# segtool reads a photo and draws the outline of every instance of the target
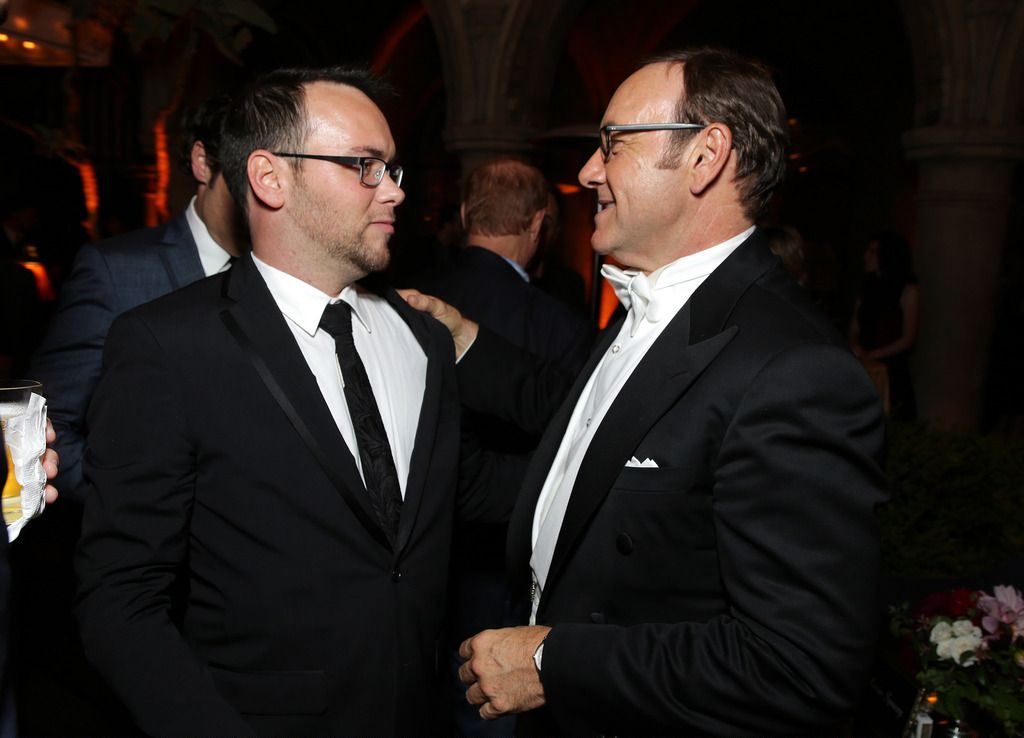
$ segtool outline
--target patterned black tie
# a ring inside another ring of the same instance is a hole
[[[355,431],[364,480],[372,507],[392,547],[397,536],[402,499],[397,473],[387,435],[365,368],[359,357],[353,341],[351,308],[346,302],[327,304],[319,326],[335,338],[336,352],[344,381],[344,392]]]

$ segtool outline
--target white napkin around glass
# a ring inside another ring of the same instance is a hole
[[[40,459],[45,450],[46,399],[33,392],[26,409],[23,413],[9,418],[6,422],[5,441],[10,450],[15,475],[21,487],[21,516],[6,527],[9,540],[13,542],[27,522],[41,514],[45,506],[44,490],[46,485],[46,476]]]

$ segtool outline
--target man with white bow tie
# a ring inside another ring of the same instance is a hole
[[[463,355],[458,366],[463,402],[522,423],[548,426],[525,477],[509,530],[508,561],[513,583],[533,598],[530,626],[483,632],[463,643],[461,676],[485,718],[520,711],[519,734],[829,734],[851,712],[868,675],[876,632],[875,586],[880,552],[871,513],[886,498],[879,458],[883,441],[882,411],[870,383],[840,337],[784,270],[753,223],[785,172],[786,116],[778,93],[764,67],[728,52],[701,48],[661,57],[643,66],[617,89],[602,120],[600,147],[580,171],[580,182],[598,194],[592,247],[627,267],[604,269],[628,311],[624,320],[610,326],[557,412],[544,399],[566,392],[565,381],[440,304],[416,295],[408,299],[448,324]]]

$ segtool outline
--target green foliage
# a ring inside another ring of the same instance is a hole
[[[1013,556],[1024,554],[1024,449],[1020,445],[982,436],[935,431],[922,425],[890,422],[887,471],[893,500],[879,510],[878,518],[883,540],[883,560],[886,571],[899,577],[942,578],[978,573]]]

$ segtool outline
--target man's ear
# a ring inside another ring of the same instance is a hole
[[[206,159],[205,147],[201,140],[193,143],[190,154],[190,165],[192,174],[195,180],[200,183],[206,185],[210,185],[213,177],[209,166]]]
[[[699,133],[698,145],[690,152],[688,163],[691,170],[690,190],[692,194],[699,195],[716,182],[727,165],[732,155],[732,134],[728,126],[720,123],[713,123]]]
[[[546,209],[541,209],[534,214],[531,218],[529,226],[529,232],[532,239],[536,240],[539,236],[546,213]]]
[[[283,171],[286,166],[281,160],[264,150],[256,150],[250,154],[247,163],[247,175],[254,196],[257,201],[272,209],[278,209],[283,206],[286,200],[287,188],[290,182],[290,173]]]

